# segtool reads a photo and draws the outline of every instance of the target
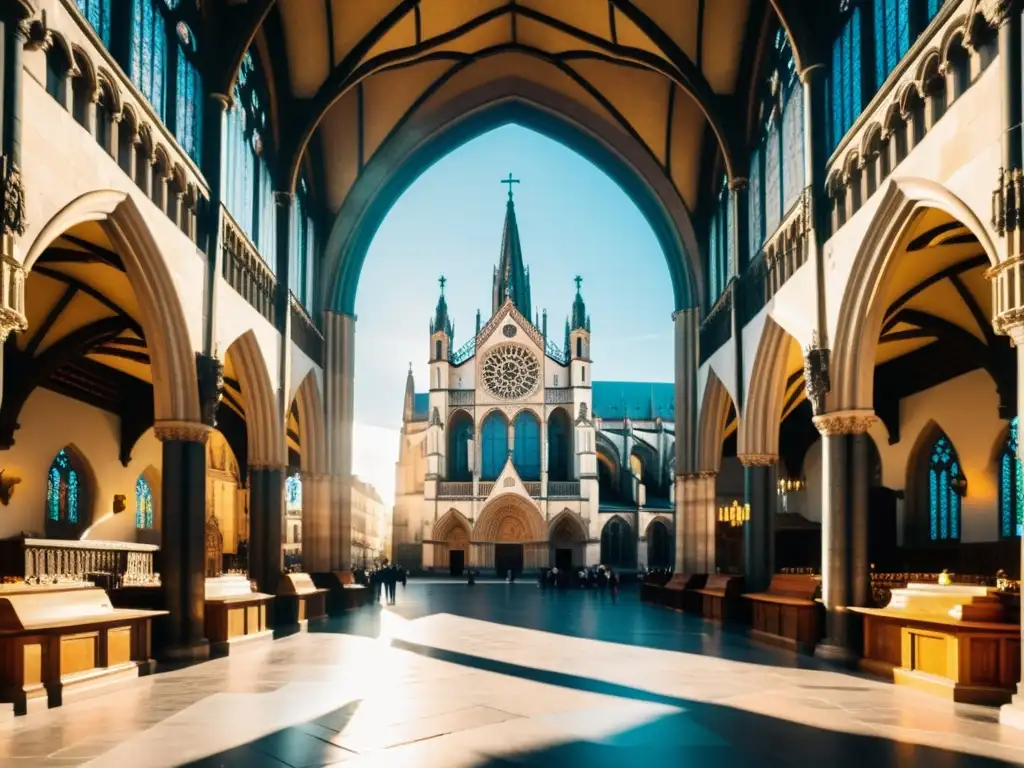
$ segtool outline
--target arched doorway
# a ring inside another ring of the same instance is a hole
[[[575,569],[586,565],[586,553],[587,531],[581,519],[569,510],[565,510],[553,519],[550,526],[550,552],[549,561],[551,565],[567,572],[571,572]]]
[[[472,530],[473,564],[484,569],[494,568],[500,578],[511,572],[517,574],[548,566],[548,531],[543,519],[533,501],[515,494],[504,494],[494,499],[485,507]]]
[[[447,570],[452,576],[460,577],[469,564],[471,526],[469,522],[457,509],[451,509],[434,523],[432,538],[434,542],[434,569],[441,571]]]
[[[671,537],[668,526],[663,520],[654,519],[648,527],[646,535],[647,559],[647,565],[651,568],[667,568],[672,566],[672,550]]]
[[[615,514],[603,527],[601,537],[601,563],[609,567],[629,569],[636,566],[636,550],[632,528],[623,518]]]

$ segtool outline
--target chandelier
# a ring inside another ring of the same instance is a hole
[[[801,492],[805,490],[806,484],[804,480],[800,479],[787,479],[783,478],[778,480],[778,495],[783,496],[789,493]]]
[[[746,504],[740,505],[738,501],[734,500],[731,506],[724,506],[719,508],[718,517],[718,521],[731,527],[739,527],[745,524],[750,518],[750,505]]]

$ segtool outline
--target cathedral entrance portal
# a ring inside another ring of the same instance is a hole
[[[472,531],[473,565],[482,569],[494,569],[499,577],[506,577],[511,570],[516,575],[548,566],[548,546],[546,525],[535,505],[527,498],[509,493],[495,498],[485,507]]]
[[[510,572],[515,576],[519,575],[523,572],[524,560],[524,548],[522,544],[499,543],[495,545],[495,569],[499,578],[506,578]]]
[[[571,549],[560,548],[555,550],[555,567],[560,570],[571,571],[573,567],[573,550]]]
[[[458,577],[462,575],[465,567],[465,552],[462,550],[449,550],[449,568],[450,574],[454,577]]]

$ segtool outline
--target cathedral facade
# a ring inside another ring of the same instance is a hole
[[[593,381],[591,353],[591,327],[579,279],[561,345],[549,337],[547,313],[531,312],[530,273],[524,262],[513,199],[510,190],[498,264],[494,271],[490,317],[484,323],[478,310],[474,337],[457,349],[441,277],[441,292],[430,326],[428,391],[417,393],[411,367],[407,377],[393,525],[394,557],[407,568],[460,573],[469,567],[502,575],[551,567],[569,568],[601,563],[631,569],[639,564],[670,565],[672,557],[673,385]]]

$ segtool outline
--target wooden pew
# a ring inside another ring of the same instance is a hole
[[[701,614],[703,618],[720,621],[730,620],[736,618],[739,612],[742,583],[742,577],[715,574],[708,576],[704,587],[693,591],[700,596],[701,606]]]
[[[205,585],[205,632],[210,644],[211,654],[227,655],[242,644],[272,638],[273,632],[268,625],[268,605],[275,596],[253,591],[249,581],[244,575],[234,575],[207,578]]]
[[[308,573],[288,573],[283,576],[278,587],[277,599],[275,603],[275,616],[278,627],[297,624],[304,629],[309,622],[327,618],[326,606],[328,590],[316,587]]]
[[[155,666],[150,654],[151,620],[167,612],[114,608],[104,590],[92,587],[64,589],[57,587],[25,587],[23,591],[0,592],[0,704],[10,706],[18,716],[38,706],[58,707],[76,694],[152,672]]]
[[[796,651],[811,653],[822,636],[823,624],[823,608],[815,599],[820,583],[812,574],[777,574],[772,577],[768,590],[762,593],[749,593],[742,596],[752,603],[752,611],[750,635],[754,639]]]
[[[641,584],[640,596],[642,602],[649,602],[660,603],[661,593],[663,587],[669,579],[669,574],[665,573],[657,572],[646,574]]]
[[[700,574],[674,574],[661,590],[660,595],[660,605],[681,611],[685,608],[687,602],[694,603],[697,596],[692,594],[696,590],[704,587],[707,579],[706,575]]]

